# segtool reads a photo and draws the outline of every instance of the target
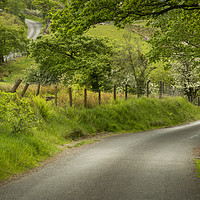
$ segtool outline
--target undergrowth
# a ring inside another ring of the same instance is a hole
[[[81,107],[77,108],[65,107],[55,107],[53,102],[45,102],[42,98],[38,97],[19,99],[18,100],[17,95],[0,93],[0,98],[3,102],[6,98],[10,98],[11,103],[10,103],[0,107],[5,112],[4,117],[0,117],[0,181],[2,181],[17,174],[22,173],[40,164],[40,162],[48,158],[61,151],[65,146],[65,144],[78,139],[94,135],[98,133],[126,131],[131,132],[150,130],[156,128],[171,126],[200,119],[200,115],[199,108],[196,107],[183,98],[177,97],[177,98],[151,99],[145,98],[124,100],[114,102],[110,104],[99,106],[89,109]],[[6,120],[5,107],[9,112],[9,116],[15,116],[19,122],[18,132],[14,132],[12,128],[13,124],[9,122],[12,118],[6,117],[10,120]],[[18,110],[19,105],[21,115],[17,117],[15,111],[15,106]],[[30,114],[31,120],[26,120],[25,114]],[[10,106],[8,109],[6,106]],[[21,119],[23,123],[20,122]]]
[[[196,167],[197,170],[196,170],[198,174],[199,179],[200,177],[200,159],[195,159]]]

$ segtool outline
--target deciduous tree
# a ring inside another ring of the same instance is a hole
[[[58,82],[61,77],[65,79],[68,83],[75,78],[80,77],[76,80],[79,84],[84,85],[97,89],[104,84],[105,78],[108,73],[110,73],[111,68],[111,64],[112,46],[107,39],[102,39],[94,37],[84,36],[74,36],[71,38],[65,38],[61,35],[57,33],[58,34],[52,34],[41,37],[34,43],[31,46],[31,51],[32,55],[40,65],[40,70],[47,71],[53,75],[54,79],[49,81]]]
[[[172,68],[172,72],[174,76],[175,83],[184,90],[185,93],[188,97],[191,96],[195,97],[199,88],[199,80],[200,52],[200,43],[199,39],[200,35],[200,10],[191,11],[179,10],[177,11],[172,11],[165,15],[161,16],[154,22],[154,26],[156,26],[157,30],[155,33],[154,37],[151,38],[150,42],[152,46],[149,56],[152,61],[156,61],[161,60],[170,63]]]
[[[49,19],[49,15],[50,15],[58,9],[61,8],[61,3],[59,1],[53,0],[33,0],[32,5],[36,7],[37,9],[42,11],[43,17],[43,18],[47,20]]]
[[[160,0],[148,1],[150,0],[71,0],[69,4],[64,7],[66,8],[57,13],[54,17],[55,20],[52,26],[53,30],[60,28],[66,33],[71,34],[75,32],[77,33],[81,33],[97,23],[108,21],[114,21],[115,25],[119,26],[123,26],[125,24],[134,22],[133,20],[143,19],[161,15],[171,10],[179,9],[192,10],[199,10],[200,6],[199,1],[195,0]]]
[[[113,60],[112,79],[112,81],[114,81],[116,85],[123,85],[127,84],[133,88],[136,88],[136,92],[138,97],[139,97],[144,94],[146,88],[146,84],[148,80],[148,77],[152,70],[156,68],[154,65],[150,65],[148,61],[148,59],[142,51],[141,46],[142,45],[137,42],[139,41],[132,42],[131,43],[129,39],[127,39],[126,44],[117,49]]]
[[[17,22],[16,18],[8,14],[4,13],[0,13],[0,56],[0,63],[4,62],[4,61],[3,57],[10,54],[12,51],[12,53],[17,52],[21,52],[25,51],[28,41],[26,37],[25,31],[23,26]]]

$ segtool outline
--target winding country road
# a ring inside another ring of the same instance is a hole
[[[200,144],[200,121],[185,125],[171,128],[162,129],[140,133],[128,134],[108,137],[97,143],[67,150],[50,163],[36,171],[29,174],[18,180],[9,183],[0,188],[0,200],[196,200],[200,199],[200,180],[195,172],[195,166],[193,162],[193,148]]]
[[[28,39],[32,39],[35,40],[40,33],[42,27],[42,23],[40,22],[32,21],[34,20],[25,19],[25,23],[27,24],[29,30],[28,33],[27,37]]]
[[[32,21],[34,20],[25,19],[25,23],[26,23],[28,27],[28,31],[27,38],[30,39],[36,40],[36,39],[40,33],[42,27],[42,23],[40,22]],[[4,56],[4,61],[7,61],[11,59],[17,57],[15,56],[19,56],[22,54],[16,53],[11,53],[7,56]]]

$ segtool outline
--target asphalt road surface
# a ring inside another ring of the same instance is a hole
[[[28,19],[25,19],[25,23],[26,23],[28,27],[28,31],[27,38],[30,39],[36,40],[36,39],[40,33],[42,27],[42,23],[40,22],[33,21]],[[7,56],[4,56],[4,61],[7,61],[14,58],[18,56],[21,56],[21,54],[17,53],[11,53]]]
[[[34,20],[25,19],[25,23],[27,24],[29,30],[28,33],[27,37],[28,39],[32,39],[35,40],[40,33],[42,25],[42,23],[40,22],[32,21]]]
[[[103,139],[97,143],[68,150],[63,153],[55,160],[38,170],[27,175],[22,178],[4,185],[0,189],[0,200],[200,200],[200,180],[195,172],[195,166],[193,162],[193,148],[200,145],[200,121],[187,124],[187,125],[139,133],[127,134],[120,136],[114,136]]]

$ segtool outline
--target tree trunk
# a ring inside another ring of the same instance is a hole
[[[4,63],[4,60],[3,55],[0,55],[0,64]]]

